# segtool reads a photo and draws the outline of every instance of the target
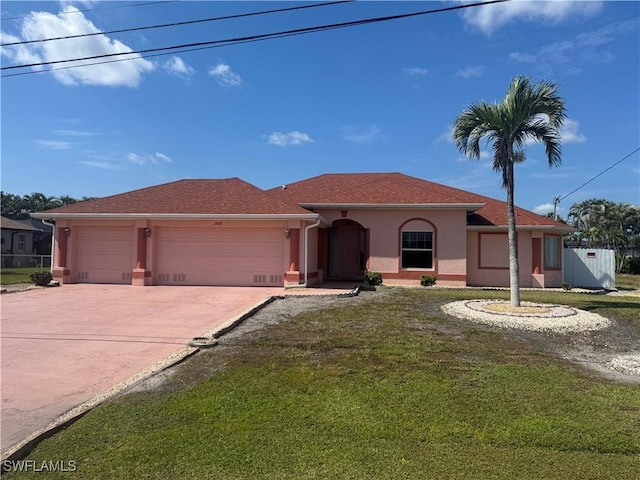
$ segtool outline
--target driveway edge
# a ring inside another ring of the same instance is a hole
[[[98,405],[116,396],[137,383],[161,372],[179,363],[198,352],[201,348],[186,346],[181,349],[126,380],[119,383],[103,393],[99,394],[61,415],[45,427],[36,431],[17,444],[2,452],[0,459],[0,472],[4,472],[4,462],[22,460],[42,441],[72,424]],[[232,330],[265,306],[284,296],[270,296],[228,321],[218,326],[204,335],[208,337],[218,338]]]

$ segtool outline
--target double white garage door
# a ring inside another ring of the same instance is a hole
[[[153,231],[154,260],[151,267],[156,285],[218,285],[241,286],[283,286],[284,257],[283,234],[281,229],[200,229],[155,227]],[[135,265],[133,227],[113,228],[80,227],[78,237],[76,278],[78,282],[96,283],[131,283],[131,272]]]

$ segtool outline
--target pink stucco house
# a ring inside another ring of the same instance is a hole
[[[326,280],[361,280],[367,270],[381,273],[385,283],[417,283],[423,274],[436,275],[440,285],[508,286],[509,280],[505,202],[398,173],[373,173],[365,174],[327,174],[264,191],[240,179],[182,180],[33,214],[37,218],[55,221],[53,277],[63,283],[117,283],[137,285],[210,285],[289,286],[310,285]],[[559,287],[562,281],[562,235],[572,230],[567,226],[518,207],[517,216],[521,287]]]

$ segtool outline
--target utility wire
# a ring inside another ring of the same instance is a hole
[[[42,39],[30,40],[0,44],[0,46],[12,46],[60,40],[79,38],[100,35],[106,35],[143,30],[180,26],[209,22],[247,17],[298,10],[328,6],[344,3],[349,3],[356,0],[340,0],[330,2],[298,6],[239,14],[178,22],[138,27],[127,28],[101,32],[96,32],[81,34]]]
[[[601,176],[605,173],[636,153],[636,152],[640,151],[640,146],[620,160],[611,165],[607,168],[598,174],[569,193],[565,195],[554,199],[554,203],[559,203],[560,201],[565,199],[585,186]]]
[[[467,4],[410,13],[339,23],[290,30],[265,34],[253,35],[228,39],[203,42],[199,42],[166,47],[162,47],[140,50],[123,53],[115,53],[96,55],[63,60],[51,61],[1,67],[0,70],[7,70],[30,67],[38,67],[48,65],[98,59],[126,55],[136,55],[189,48],[221,44],[244,43],[248,41],[263,40],[285,36],[310,33],[332,29],[350,27],[393,20],[449,11],[457,10],[510,1],[511,0],[491,0],[486,2]]]
[[[169,3],[174,3],[179,0],[165,0],[163,1],[158,1],[139,3],[127,5],[121,5],[89,9],[78,10],[67,12],[60,12],[56,15],[64,15],[80,13],[103,10],[119,8],[123,8],[144,6]],[[12,17],[0,18],[1,21],[17,20],[29,17],[34,14],[29,15]],[[36,15],[43,15],[40,13],[36,13]]]
[[[225,44],[214,45],[192,48],[168,52],[145,55],[144,59],[189,52],[237,45],[247,43],[251,43],[260,41],[299,35],[294,33],[294,34],[281,35],[274,37],[239,41]],[[44,70],[30,71],[0,75],[0,78],[27,75],[32,74],[52,72],[83,67],[128,61],[137,59],[138,57],[132,58],[124,58],[101,61],[63,67],[52,68]]]

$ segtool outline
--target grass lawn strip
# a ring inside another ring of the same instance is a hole
[[[33,283],[30,278],[30,274],[32,273],[44,271],[49,271],[49,269],[33,268],[2,268],[0,271],[0,285],[5,286],[11,285],[26,284],[31,284]]]

